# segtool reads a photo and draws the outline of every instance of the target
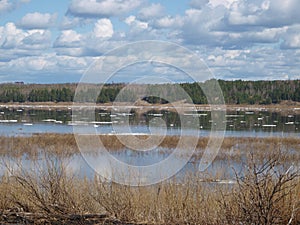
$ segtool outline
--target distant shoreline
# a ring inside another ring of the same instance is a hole
[[[132,106],[132,104],[121,102],[123,103],[111,103],[95,104],[89,103],[77,104],[73,104],[73,102],[61,102],[57,103],[53,102],[39,102],[31,103],[33,102],[17,103],[1,103],[0,108],[19,108],[41,110],[53,109],[66,110],[70,110],[74,107],[90,106],[98,109],[109,110],[113,108],[131,108],[139,110],[143,109],[147,111],[150,110],[160,110],[173,111],[175,110],[174,105],[180,109],[186,111],[191,110],[195,108],[200,111],[208,111],[222,109],[225,105],[205,105],[181,103],[165,104],[152,104],[142,101],[144,102],[139,102]],[[280,104],[258,105],[234,105],[230,104],[226,105],[226,110],[231,111],[261,111],[284,112],[293,112],[300,115],[300,103],[296,102],[285,102]]]

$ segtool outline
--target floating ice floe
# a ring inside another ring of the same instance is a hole
[[[238,115],[235,114],[231,115],[225,115],[225,117],[232,117],[233,118],[244,117],[244,115]]]
[[[150,113],[147,115],[153,115],[151,116],[160,117],[164,115],[160,113]]]
[[[191,116],[196,117],[207,116],[207,114],[203,113],[202,114],[194,113],[185,113],[184,116]]]
[[[134,114],[130,113],[117,113],[117,115],[122,116],[132,116]]]
[[[41,121],[45,122],[56,122],[56,120],[54,119],[45,119]]]
[[[117,123],[117,121],[112,121],[114,122],[110,121],[93,121],[89,123],[92,123],[90,124],[99,125],[105,125],[110,124]]]
[[[286,122],[285,125],[294,125],[294,122]]]
[[[0,120],[0,123],[16,123],[19,121],[15,120]]]

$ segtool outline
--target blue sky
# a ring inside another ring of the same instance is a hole
[[[77,82],[92,63],[108,51],[128,43],[145,40],[164,40],[176,43],[187,48],[196,54],[206,63],[217,78],[230,80],[235,79],[261,80],[290,79],[300,79],[300,2],[299,0],[184,0],[180,1],[168,0],[75,0],[63,1],[19,0],[0,0],[0,82],[22,81],[33,83]],[[138,70],[132,69],[132,73]]]

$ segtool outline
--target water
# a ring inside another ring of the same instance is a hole
[[[189,135],[193,136],[199,132],[200,136],[209,136],[211,127],[215,126],[215,122],[211,120],[211,113],[206,111],[190,112],[185,112],[183,116],[186,119],[198,117],[199,121],[199,127],[195,131],[195,127],[189,128],[181,129],[180,117],[177,113],[165,110],[159,111],[150,110],[142,113],[135,111],[127,113],[121,111],[115,112],[100,110],[95,110],[95,121],[87,121],[90,123],[85,123],[85,121],[78,121],[74,124],[71,120],[76,121],[76,118],[72,118],[72,114],[71,110],[47,110],[0,108],[0,135],[10,136],[19,135],[30,135],[36,133],[73,133],[73,125],[80,125],[93,126],[96,132],[100,134],[123,133],[129,133],[124,121],[128,118],[130,127],[130,133],[143,133],[148,134],[152,132],[160,133],[161,129],[166,128],[166,135]],[[268,137],[272,136],[279,137],[299,137],[300,129],[300,115],[296,113],[284,114],[276,112],[260,111],[255,112],[251,111],[246,112],[240,111],[228,111],[224,123],[226,123],[226,132],[225,136],[232,137]],[[161,119],[166,126],[162,128],[161,123],[151,123],[155,119]],[[149,129],[150,122],[152,127],[151,132]]]
[[[99,154],[88,154],[83,157],[81,154],[74,154],[70,156],[58,159],[54,156],[52,159],[48,156],[46,161],[44,154],[40,154],[37,158],[33,159],[25,154],[20,158],[3,157],[1,161],[6,163],[0,165],[0,175],[5,174],[8,165],[11,171],[17,172],[18,171],[22,172],[31,171],[40,172],[44,169],[47,170],[47,159],[49,164],[49,159],[55,161],[55,165],[59,166],[62,161],[68,175],[73,176],[77,176],[83,178],[93,179],[96,175],[103,179],[101,175],[105,172],[103,167],[101,167],[99,163],[104,158]],[[216,158],[205,171],[199,171],[199,161],[191,159],[173,178],[179,181],[184,178],[189,173],[197,176],[201,180],[206,183],[233,184],[235,183],[236,176],[243,177],[248,168],[247,164],[245,163],[247,156],[247,147],[239,152],[241,158]],[[111,156],[122,162],[135,166],[143,166],[152,165],[165,159],[172,153],[172,149],[168,149],[160,147],[148,152],[139,152],[126,149],[110,152]],[[287,161],[276,169],[286,171],[288,169],[295,170],[300,167],[300,162],[295,161],[291,163],[291,161]],[[295,152],[289,152],[286,154],[290,154],[299,157],[299,153]],[[87,162],[93,162],[94,168]],[[175,166],[170,163],[170,167]],[[99,165],[100,167],[94,166]]]
[[[95,110],[95,121],[77,121],[73,118],[71,110],[48,110],[0,108],[0,135],[9,136],[28,136],[38,133],[53,133],[68,134],[73,133],[73,126],[92,127],[96,133],[101,134],[130,133],[141,134],[160,133],[163,128],[167,135],[186,135],[190,136],[199,135],[203,137],[209,136],[211,127],[215,125],[211,118],[211,113],[206,111],[190,112],[185,112],[182,116],[187,119],[195,117],[199,119],[199,127],[188,127],[182,130],[181,125],[180,116],[176,113],[164,110],[160,111],[151,110],[147,110],[143,112],[131,111],[130,113],[119,111]],[[294,137],[298,138],[300,133],[300,115],[296,112],[287,114],[285,113],[262,111],[229,111],[223,123],[226,123],[226,137]],[[241,161],[236,161],[233,159],[216,159],[205,172],[200,173],[204,180],[212,178],[222,180],[230,183],[235,177],[234,171],[242,176],[244,170],[243,159],[248,151],[245,145],[243,153],[239,152]],[[126,149],[119,151],[111,152],[112,156],[121,161],[136,166],[147,166],[164,160],[172,150],[159,147],[149,152],[139,152]],[[67,165],[69,173],[92,178],[97,174],[87,163],[87,161],[99,161],[101,157],[93,155],[85,155],[85,159],[79,154],[74,154],[69,158],[63,159]],[[188,172],[197,172],[199,162],[190,160],[177,176],[178,179]],[[27,168],[29,169],[37,163],[43,164],[44,160],[41,155],[37,161],[34,161],[25,155],[21,159],[22,169]],[[18,166],[17,159],[7,159],[3,158],[4,161],[9,162],[11,166],[17,169]],[[125,122],[128,118],[130,127],[129,132]],[[1,166],[0,174],[4,174],[5,168]],[[153,123],[153,119],[158,121],[162,123]],[[161,126],[163,121],[166,126]],[[148,128],[151,123],[151,129]]]

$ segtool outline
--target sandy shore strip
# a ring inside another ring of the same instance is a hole
[[[119,111],[131,109],[139,111],[161,110],[172,111],[176,111],[176,109],[183,112],[190,111],[195,109],[201,111],[221,110],[226,108],[227,111],[237,111],[254,112],[261,111],[284,112],[292,112],[295,114],[300,114],[300,103],[295,102],[290,104],[287,103],[283,104],[259,105],[199,105],[195,104],[195,105],[179,102],[181,103],[163,104],[150,104],[146,102],[138,102],[133,105],[130,103],[109,103],[99,104],[85,103],[81,104],[70,102],[57,103],[51,102],[45,102],[33,103],[28,102],[24,103],[1,103],[0,108],[12,108],[16,109],[20,108],[24,109],[47,110],[71,110],[74,108],[95,107],[95,109],[111,110],[113,109]]]

